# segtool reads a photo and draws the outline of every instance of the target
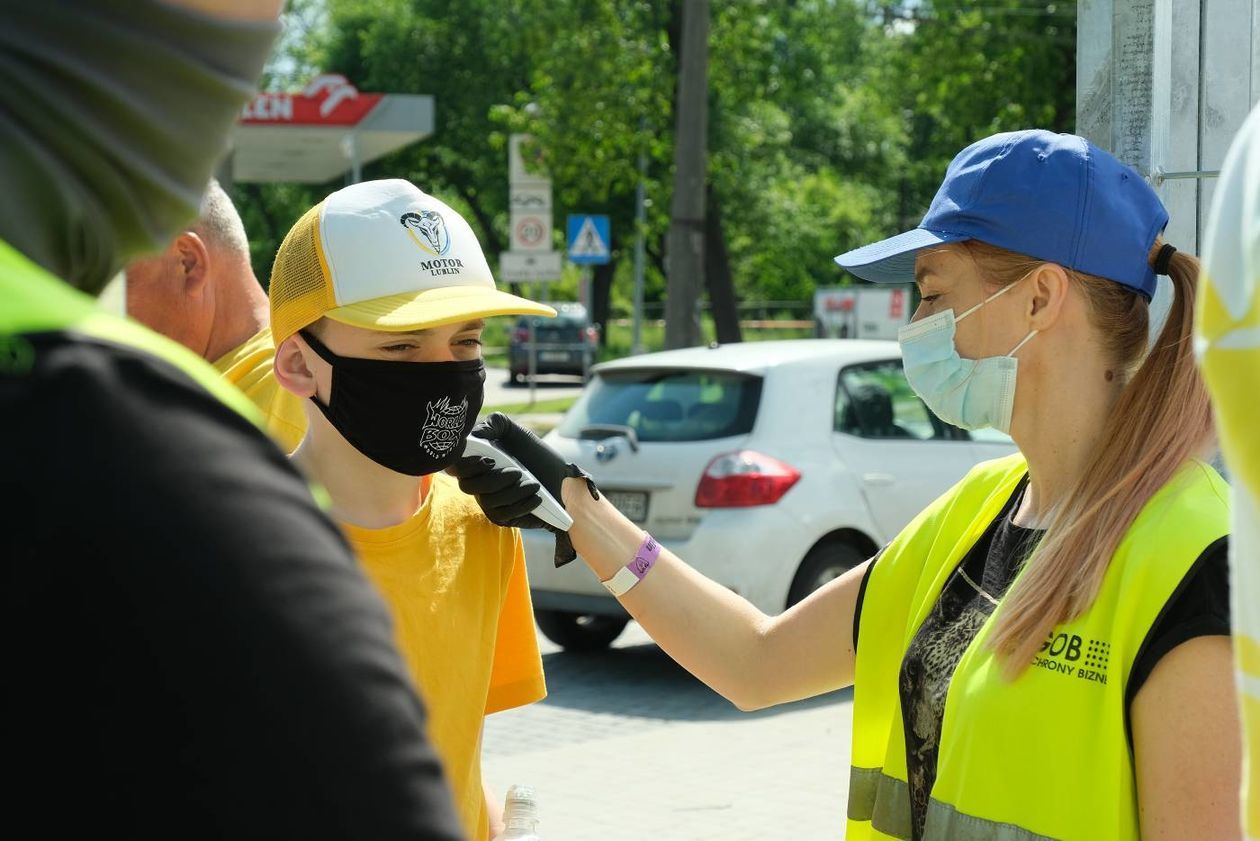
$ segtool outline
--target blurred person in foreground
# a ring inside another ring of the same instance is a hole
[[[293,452],[305,433],[307,423],[299,399],[277,384],[273,375],[274,346],[270,330],[269,302],[251,267],[248,240],[240,217],[228,194],[212,178],[201,201],[198,218],[175,237],[162,253],[133,261],[126,267],[126,314],[159,333],[182,344],[211,364],[227,381],[238,387],[263,412],[266,428],[285,453]]]
[[[1190,346],[1198,262],[1162,239],[1169,215],[1143,177],[1079,136],[1033,130],[992,135],[959,152],[918,228],[837,257],[838,264],[873,282],[917,282],[923,302],[899,336],[907,380],[938,417],[966,429],[993,427],[1010,434],[1022,452],[976,466],[877,554],[775,618],[764,615],[735,593],[701,575],[599,497],[553,451],[498,414],[476,433],[496,440],[553,493],[559,492],[575,523],[568,534],[577,553],[666,652],[742,709],[757,709],[854,686],[852,753],[845,838],[969,841],[976,839],[1236,839],[1240,752],[1229,627],[1227,487],[1204,458],[1213,447],[1210,405]],[[511,517],[520,502],[498,487],[498,471],[466,458],[452,468],[494,521],[538,525]],[[1166,324],[1148,349],[1148,305],[1160,275],[1170,277],[1175,295]]]
[[[103,314],[92,297],[128,259],[163,246],[194,213],[215,161],[276,37],[279,0],[205,0],[83,3],[2,1],[0,5],[0,178],[7,191],[0,209],[0,486],[7,579],[9,759],[17,772],[9,793],[11,821],[39,835],[78,837],[115,833],[127,838],[459,839],[437,759],[425,740],[423,710],[390,639],[389,619],[334,525],[316,509],[306,485],[256,424],[257,411],[197,356],[135,324]]]
[[[502,830],[501,805],[481,779],[481,738],[485,716],[542,700],[546,693],[519,532],[493,524],[443,470],[460,456],[483,403],[484,372],[481,337],[486,318],[507,315],[555,316],[553,309],[498,290],[480,245],[468,223],[450,207],[401,179],[362,182],[334,192],[298,219],[280,247],[272,270],[271,297],[276,381],[303,401],[309,430],[292,459],[329,493],[330,510],[394,615],[399,647],[427,705],[430,736],[443,762],[467,836],[487,840]]]
[[[1215,191],[1204,240],[1204,281],[1200,287],[1198,343],[1204,375],[1212,396],[1222,451],[1232,479],[1234,541],[1230,558],[1235,658],[1244,736],[1243,826],[1248,841],[1260,841],[1260,418],[1256,415],[1260,390],[1260,106],[1251,112],[1228,152]]]

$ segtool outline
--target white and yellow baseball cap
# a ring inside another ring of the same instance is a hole
[[[467,222],[451,208],[403,179],[368,181],[338,190],[304,214],[287,234],[273,264],[269,294],[273,337],[276,344],[324,316],[357,327],[387,331],[409,331],[499,315],[555,315],[553,308],[498,290],[481,246]]]

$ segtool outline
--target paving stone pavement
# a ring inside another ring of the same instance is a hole
[[[611,650],[594,654],[567,654],[539,635],[550,694],[542,703],[492,716],[487,720],[482,758],[487,781],[501,796],[512,783],[530,783],[539,791],[540,833],[544,841],[760,841],[767,839],[842,839],[850,750],[851,694],[849,690],[756,713],[742,713],[676,665],[633,622]]]

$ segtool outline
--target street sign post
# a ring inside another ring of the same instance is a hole
[[[519,252],[513,251],[500,253],[499,277],[502,281],[517,283],[539,283],[548,284],[559,279],[562,272],[562,255],[558,252]]]
[[[511,214],[512,227],[510,243],[512,252],[551,252],[551,223],[550,210],[541,213]]]
[[[551,185],[549,180],[539,180],[533,175],[530,181],[510,183],[510,238],[509,251],[514,252],[552,252],[552,208]]]
[[[500,280],[516,283],[533,283],[541,288],[543,302],[547,302],[549,284],[559,279],[562,272],[562,255],[552,250],[552,187],[541,158],[530,144],[530,136],[522,134],[512,134],[509,139],[509,202],[510,212],[509,251],[500,254]],[[529,321],[529,361],[530,405],[534,405],[536,394],[537,354],[533,317]]]
[[[550,195],[551,181],[545,170],[541,158],[537,153],[537,147],[530,147],[532,138],[526,134],[512,134],[509,138],[509,179],[511,184],[516,185],[533,184],[544,185]]]
[[[611,239],[611,228],[609,216],[604,215],[572,214],[567,217],[567,234],[566,238],[569,260],[576,265],[588,265],[607,264],[611,259],[610,243]]]
[[[611,260],[611,225],[608,215],[572,214],[567,217],[566,236],[569,262],[583,267],[580,298],[593,317],[594,312],[592,297],[592,274],[589,266],[608,264]]]

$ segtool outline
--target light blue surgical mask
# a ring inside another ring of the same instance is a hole
[[[1009,433],[1015,394],[1018,361],[1013,355],[1039,331],[1033,329],[1006,355],[972,360],[960,357],[954,341],[956,324],[1018,284],[1013,282],[955,318],[952,308],[904,326],[898,332],[906,378],[913,389],[936,415],[946,422],[967,430],[990,427]]]

